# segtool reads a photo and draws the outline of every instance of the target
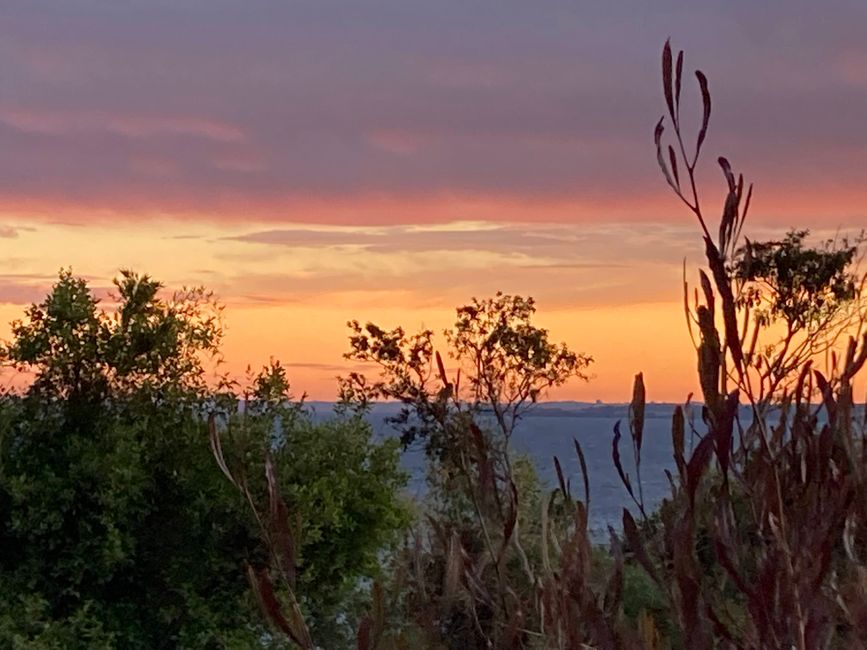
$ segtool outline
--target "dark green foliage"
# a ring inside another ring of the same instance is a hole
[[[375,444],[370,426],[359,417],[334,418],[317,424],[305,413],[302,403],[292,401],[285,373],[280,364],[273,364],[255,377],[246,400],[233,401],[219,436],[219,457],[255,512],[255,519],[265,522],[275,506],[286,509],[289,527],[280,531],[280,522],[267,522],[261,532],[268,553],[259,558],[259,564],[272,565],[291,562],[291,567],[270,566],[274,575],[286,570],[289,584],[281,585],[294,591],[314,638],[320,643],[339,643],[352,635],[362,597],[359,578],[374,578],[379,572],[380,554],[398,542],[398,534],[409,524],[409,511],[399,496],[408,476],[399,468],[399,442],[394,439]],[[288,541],[290,558],[273,558]],[[266,466],[273,467],[273,481],[268,480]]]
[[[399,441],[374,442],[372,428],[355,414],[315,423],[302,402],[293,399],[284,367],[274,361],[249,380],[250,388],[240,396],[230,392],[221,399],[222,409],[211,418],[211,445],[216,460],[227,480],[244,498],[248,512],[256,523],[263,552],[247,564],[266,620],[302,647],[311,647],[313,637],[324,647],[342,647],[349,644],[368,596],[366,584],[379,574],[381,556],[392,549],[410,520],[409,510],[399,496],[408,476],[399,468]]]
[[[733,268],[734,279],[747,285],[739,301],[741,306],[750,305],[755,309],[764,310],[760,313],[763,323],[768,324],[779,318],[793,328],[807,328],[828,325],[829,319],[854,301],[857,295],[859,279],[851,270],[861,242],[860,238],[852,244],[845,238],[838,242],[831,240],[818,247],[807,247],[804,242],[810,231],[805,230],[797,231],[792,230],[780,241],[753,242],[748,240],[739,250]]]
[[[0,402],[0,647],[45,648],[249,648],[272,644],[245,575],[245,565],[266,566],[269,552],[245,500],[221,473],[209,446],[206,414],[216,409],[245,434],[245,448],[237,459],[246,475],[256,473],[262,491],[262,451],[271,450],[282,486],[303,517],[306,537],[300,547],[305,607],[316,627],[347,618],[344,598],[359,586],[359,578],[376,574],[378,555],[407,519],[397,495],[405,477],[398,469],[396,444],[374,445],[369,427],[356,418],[315,425],[299,404],[289,400],[285,370],[277,363],[251,379],[244,410],[231,383],[216,377],[218,390],[210,388],[207,363],[219,357],[220,307],[201,289],[182,290],[164,299],[161,284],[127,271],[121,275],[111,309],[103,309],[83,281],[64,271],[49,296],[13,325],[13,338],[3,351],[8,363],[35,376],[24,394],[7,394]]]
[[[394,494],[403,487],[406,477],[397,467],[398,445],[396,439],[380,445],[372,444],[370,426],[358,420],[334,420],[317,426],[303,419],[286,432],[282,444],[274,454],[280,484],[284,486],[284,499],[293,504],[304,526],[301,555],[301,581],[304,593],[320,593],[326,603],[331,594],[353,585],[353,576],[375,574],[378,566],[377,552],[394,540],[393,533],[408,523],[407,513],[395,500]],[[306,481],[298,481],[299,476],[308,476]]]
[[[237,500],[214,470],[197,409],[204,391],[204,359],[214,354],[220,337],[219,320],[207,294],[200,290],[184,291],[164,300],[159,297],[160,284],[128,272],[118,281],[117,310],[103,311],[83,281],[64,271],[46,301],[29,309],[25,320],[16,323],[5,357],[18,367],[36,373],[33,383],[23,396],[6,395],[0,409],[0,524],[3,540],[0,595],[9,611],[30,611],[39,618],[13,617],[0,631],[2,636],[46,644],[69,625],[90,629],[88,647],[100,639],[114,647],[215,647],[229,638],[255,640],[241,567],[244,556],[258,543]]]
[[[204,361],[218,355],[222,334],[220,319],[221,308],[210,293],[201,288],[183,289],[165,299],[160,296],[162,285],[148,277],[125,270],[115,282],[116,294],[112,298],[117,304],[113,311],[102,310],[83,279],[74,277],[70,271],[62,271],[58,282],[43,302],[27,309],[24,320],[12,324],[12,342],[4,351],[5,358],[18,367],[37,372],[29,393],[69,399],[70,403],[96,402],[107,397],[128,396],[135,390],[145,391],[163,398],[189,398],[201,396],[206,381]]]

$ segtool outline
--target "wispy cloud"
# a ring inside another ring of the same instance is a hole
[[[24,305],[38,302],[45,296],[51,285],[51,279],[43,276],[27,274],[0,274],[0,304]]]
[[[102,133],[132,138],[143,138],[165,136],[185,136],[205,139],[225,143],[235,143],[244,141],[244,134],[240,129],[228,124],[201,118],[178,117],[151,115],[114,115],[98,111],[73,111],[0,108],[0,123],[16,130],[29,134],[59,136],[74,135],[80,133],[95,135]]]
[[[284,300],[327,302],[339,293],[344,300],[355,293],[367,300],[378,294],[385,300],[414,300],[446,304],[500,290],[536,295],[554,306],[595,306],[667,299],[678,289],[681,260],[693,254],[698,236],[693,227],[658,224],[565,225],[561,224],[501,224],[490,222],[452,222],[433,226],[404,225],[387,227],[318,227],[314,225],[280,229],[258,230],[224,238],[221,245],[236,243],[228,254],[242,272],[222,276],[221,293],[246,301],[277,302]]]
[[[695,240],[695,229],[688,225],[676,226],[656,223],[637,225],[630,224],[535,224],[461,223],[446,223],[434,228],[405,225],[373,228],[341,227],[322,228],[314,225],[255,231],[231,237],[234,241],[289,249],[310,248],[353,248],[378,253],[416,253],[454,251],[485,251],[506,255],[530,255],[537,260],[549,258],[552,264],[575,264],[575,256],[585,256],[582,266],[623,266],[639,249],[644,253],[637,257],[643,261],[655,258],[670,260],[689,251]],[[598,261],[589,262],[586,256]]]

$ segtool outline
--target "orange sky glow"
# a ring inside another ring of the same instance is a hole
[[[335,376],[347,372],[347,319],[440,330],[451,324],[456,305],[500,291],[536,297],[538,322],[574,349],[594,356],[590,383],[575,382],[549,393],[551,399],[626,401],[634,373],[644,371],[650,400],[679,402],[696,389],[695,360],[682,309],[683,264],[692,284],[702,261],[699,230],[691,215],[668,191],[656,165],[651,129],[665,107],[659,88],[658,53],[668,35],[709,78],[715,106],[699,180],[707,212],[714,219],[721,209],[722,177],[713,160],[724,153],[757,186],[747,236],[758,239],[802,226],[825,238],[867,227],[867,52],[860,27],[867,23],[867,4],[840,0],[827,7],[796,0],[780,11],[743,0],[681,13],[677,3],[518,3],[421,3],[381,0],[363,8],[326,2],[47,3],[10,0],[0,10],[0,336],[8,336],[8,323],[48,291],[59,269],[69,267],[103,292],[121,267],[147,272],[171,288],[204,284],[226,303],[226,367],[236,375],[276,357],[288,366],[295,391],[324,401],[336,397]]]

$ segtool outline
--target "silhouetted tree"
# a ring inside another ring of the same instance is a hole
[[[351,321],[350,351],[344,356],[353,361],[375,364],[380,376],[371,380],[361,373],[352,373],[340,380],[343,404],[364,408],[375,399],[396,400],[404,405],[402,413],[392,421],[401,430],[403,443],[407,446],[419,438],[425,440],[429,452],[435,456],[446,453],[451,437],[465,431],[469,420],[484,414],[492,414],[495,425],[491,431],[497,444],[506,449],[517,422],[551,387],[561,386],[571,378],[587,379],[586,370],[593,360],[589,356],[571,351],[566,345],[550,342],[548,331],[531,322],[536,309],[534,299],[497,293],[493,298],[474,300],[458,308],[455,325],[444,332],[449,354],[458,366],[454,379],[447,378],[442,356],[434,350],[433,332],[427,329],[409,337],[402,328],[386,330],[372,323],[362,326],[356,321]]]

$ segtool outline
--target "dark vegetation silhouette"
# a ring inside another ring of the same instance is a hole
[[[323,424],[290,395],[285,369],[275,361],[240,387],[226,378],[209,383],[206,360],[219,360],[220,309],[209,293],[193,288],[164,299],[161,285],[146,276],[122,273],[113,310],[99,305],[83,281],[65,271],[46,300],[28,311],[2,352],[9,365],[35,373],[29,389],[0,399],[0,644],[16,648],[405,648],[867,648],[867,447],[867,415],[852,393],[867,361],[865,278],[857,274],[861,238],[812,243],[808,231],[794,230],[772,241],[753,241],[743,234],[753,189],[719,157],[726,195],[718,224],[709,219],[695,178],[712,112],[707,78],[695,72],[703,112],[694,142],[681,123],[683,56],[666,43],[661,61],[666,113],[654,131],[658,162],[667,183],[696,220],[706,260],[694,290],[684,281],[684,312],[696,348],[701,424],[689,417],[691,397],[670,416],[674,463],[668,496],[656,510],[645,503],[641,474],[647,388],[643,374],[636,374],[627,421],[612,430],[612,464],[633,504],[605,546],[594,543],[587,526],[593,496],[582,448],[576,440],[574,459],[552,458],[557,480],[552,490],[540,482],[530,461],[510,448],[515,426],[551,387],[588,376],[592,358],[551,341],[548,332],[534,324],[534,300],[501,293],[461,306],[439,352],[434,334],[350,322],[348,358],[371,369],[341,378],[336,416]],[[397,401],[402,409],[391,421],[403,444],[424,446],[429,490],[421,503],[403,502],[398,440],[375,442],[365,417],[374,401]],[[573,488],[562,468],[566,462],[580,469],[581,484]]]
[[[276,638],[260,620],[244,572],[261,585],[287,523],[282,510],[252,516],[247,504],[270,494],[274,504],[292,503],[292,512],[304,519],[304,533],[293,550],[296,579],[304,588],[304,613],[314,629],[340,626],[359,578],[375,576],[379,551],[392,543],[409,518],[398,494],[406,478],[399,468],[397,443],[374,444],[369,425],[355,418],[315,424],[300,402],[291,400],[283,367],[275,363],[250,377],[246,389],[227,380],[209,381],[208,363],[218,361],[222,331],[219,305],[203,289],[188,289],[163,298],[162,286],[151,278],[125,271],[116,282],[115,305],[103,308],[83,281],[64,271],[48,296],[12,326],[12,340],[2,350],[6,363],[35,377],[23,395],[12,392],[0,396],[0,648],[255,648]],[[213,444],[224,451],[222,468],[245,488],[242,495],[222,476],[208,443],[209,412]]]
[[[575,460],[582,469],[583,485],[576,497],[557,458],[553,459],[559,484],[547,495],[527,462],[511,453],[508,442],[515,421],[540,390],[582,373],[591,359],[548,344],[547,333],[531,326],[526,301],[503,295],[459,309],[455,329],[445,334],[459,369],[450,376],[427,331],[410,338],[404,332],[351,322],[349,359],[375,363],[379,377],[354,374],[342,382],[344,408],[363,411],[372,398],[391,398],[405,406],[394,422],[406,443],[422,438],[429,458],[430,496],[404,547],[389,559],[386,579],[373,586],[371,612],[358,629],[358,648],[448,647],[453,648],[845,648],[867,646],[867,575],[863,560],[867,524],[865,414],[853,401],[853,383],[867,362],[864,281],[856,272],[861,238],[808,245],[807,231],[792,231],[779,240],[760,242],[742,236],[753,190],[723,157],[718,159],[727,191],[719,223],[711,230],[695,178],[712,111],[706,76],[696,71],[702,106],[701,124],[693,146],[688,148],[680,117],[684,53],[674,58],[667,42],[661,59],[666,113],[654,131],[659,166],[669,185],[698,221],[707,264],[692,295],[684,280],[684,308],[696,349],[703,424],[700,431],[685,414],[690,404],[673,409],[671,431],[676,471],[668,476],[672,493],[655,512],[647,512],[640,479],[646,392],[643,374],[636,375],[628,421],[634,474],[623,465],[621,423],[613,431],[612,463],[636,509],[627,510],[607,549],[593,546],[587,526],[591,495],[582,448],[575,442]],[[672,145],[664,145],[666,119],[674,137]],[[740,403],[748,404],[750,417],[741,416]]]

